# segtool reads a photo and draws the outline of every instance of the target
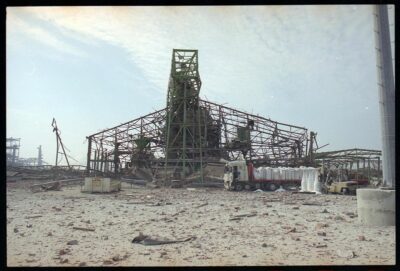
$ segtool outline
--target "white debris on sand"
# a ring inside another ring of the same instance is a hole
[[[286,190],[281,187],[283,186],[280,186],[280,188],[274,191],[277,192],[285,192]]]

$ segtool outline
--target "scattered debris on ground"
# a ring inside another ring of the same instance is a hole
[[[82,193],[79,184],[65,186],[59,191],[50,190],[43,193],[32,193],[29,188],[33,183],[29,180],[7,183],[7,265],[12,266],[168,266],[253,265],[372,265],[395,264],[395,227],[375,228],[358,224],[355,196],[329,195],[319,195],[286,191],[277,193],[264,191],[259,193],[242,192],[236,193],[217,188],[199,187],[188,189],[151,188],[141,185],[122,183],[122,191],[108,194],[94,194]]]
[[[189,237],[185,239],[177,240],[160,239],[156,239],[151,237],[147,235],[143,235],[140,231],[139,235],[133,238],[132,243],[136,243],[141,244],[147,246],[156,245],[160,245],[169,244],[186,242],[191,241],[196,239],[196,237]]]

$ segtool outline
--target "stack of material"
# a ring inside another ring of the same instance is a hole
[[[254,176],[256,179],[273,180],[301,180],[302,176],[302,170],[299,168],[293,168],[279,167],[277,168],[265,167],[254,168]]]
[[[301,192],[314,192],[318,194],[322,193],[321,192],[321,185],[319,181],[319,171],[317,168],[309,167],[301,167],[302,173]]]

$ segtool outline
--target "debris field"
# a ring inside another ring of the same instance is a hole
[[[121,192],[106,194],[81,193],[81,187],[75,184],[63,187],[58,191],[49,190],[34,193],[21,181],[7,184],[7,266],[170,266],[275,265],[395,265],[395,227],[377,227],[365,226],[358,223],[356,197],[327,194],[318,195],[288,192],[233,192],[218,188],[153,188],[123,183]]]

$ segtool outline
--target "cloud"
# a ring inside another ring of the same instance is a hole
[[[248,31],[255,27],[250,20],[245,20],[244,9],[237,7],[99,7],[64,7],[60,8],[30,7],[23,10],[28,13],[59,28],[66,33],[76,33],[80,41],[100,40],[121,48],[129,54],[131,61],[141,69],[146,79],[157,87],[161,93],[165,93],[167,87],[170,67],[171,49],[176,48],[191,48],[200,50],[200,72],[208,91],[230,92],[222,86],[227,82],[220,78],[243,78],[254,79],[251,74],[260,74],[260,57],[271,58],[278,53],[265,46],[265,42],[273,42],[261,37],[264,42],[260,42],[260,31]],[[244,68],[250,76],[245,76]],[[266,67],[261,63],[261,70]],[[243,51],[243,55],[237,54]],[[250,49],[249,54],[245,51]],[[244,45],[243,40],[247,41]]]
[[[344,98],[337,98],[354,92],[353,97],[371,90],[371,69],[365,67],[374,66],[372,19],[371,6],[240,6],[211,7],[30,7],[18,8],[19,16],[27,24],[26,18],[34,18],[38,25],[28,25],[34,30],[26,30],[32,36],[39,36],[42,42],[46,41],[47,45],[68,51],[77,50],[56,37],[64,37],[95,46],[105,44],[114,46],[124,52],[140,74],[144,87],[152,90],[145,93],[150,97],[165,97],[170,69],[171,54],[172,48],[190,48],[199,50],[200,75],[203,83],[200,95],[218,103],[226,103],[230,106],[269,116],[275,120],[302,126],[306,123],[302,107],[311,105],[309,123],[318,128],[319,121],[319,112]],[[52,35],[47,29],[56,30],[57,36]],[[323,106],[313,105],[314,100],[320,101]],[[154,88],[159,93],[150,93]],[[322,101],[322,96],[327,97],[327,101]],[[129,71],[119,71],[129,75]],[[331,123],[338,123],[331,119]]]
[[[100,8],[93,7],[87,8],[83,7],[79,8],[70,7],[56,8],[49,8],[39,7],[37,8],[25,8],[24,11],[56,26],[61,29],[66,33],[74,33],[79,41],[85,41],[89,43],[93,41],[100,40],[123,49],[131,56],[131,60],[143,70],[147,79],[161,89],[166,90],[169,72],[169,61],[168,56],[173,46],[173,42],[167,42],[168,37],[159,33],[157,23],[153,27],[147,21],[155,16],[146,16],[138,12],[135,7],[132,13],[126,13],[124,8],[114,8],[110,7]],[[155,33],[161,34],[155,39]],[[133,10],[130,8],[125,9]],[[169,43],[170,45],[164,46]]]
[[[7,40],[8,46],[12,46],[13,42],[14,35],[17,33],[22,33],[26,36],[39,42],[47,46],[62,52],[68,54],[80,57],[85,57],[86,55],[84,52],[75,47],[68,44],[57,38],[50,32],[43,28],[30,23],[21,18],[12,11],[12,9],[8,9],[7,16]]]
[[[252,92],[261,93],[265,90],[265,84],[273,85],[292,74],[310,73],[318,70],[323,63],[343,54],[343,42],[349,41],[364,21],[366,16],[356,16],[365,6],[355,8],[343,6],[295,6],[291,7],[279,6],[257,7],[239,6],[227,7],[216,7],[23,7],[18,10],[57,27],[63,35],[88,43],[96,44],[100,41],[116,46],[127,52],[132,62],[142,71],[145,80],[156,86],[160,93],[165,93],[167,89],[172,48],[190,48],[199,49],[200,57],[200,73],[203,80],[203,88],[201,92],[211,96],[211,92],[217,91],[223,94],[241,93],[250,79],[254,85]],[[35,32],[54,47],[59,47],[60,42],[49,37],[42,30],[34,28],[31,32]],[[357,51],[347,50],[347,58],[357,54]],[[268,77],[268,82],[258,79],[263,75]],[[358,27],[349,27],[354,24]],[[363,34],[367,33],[364,27]]]

